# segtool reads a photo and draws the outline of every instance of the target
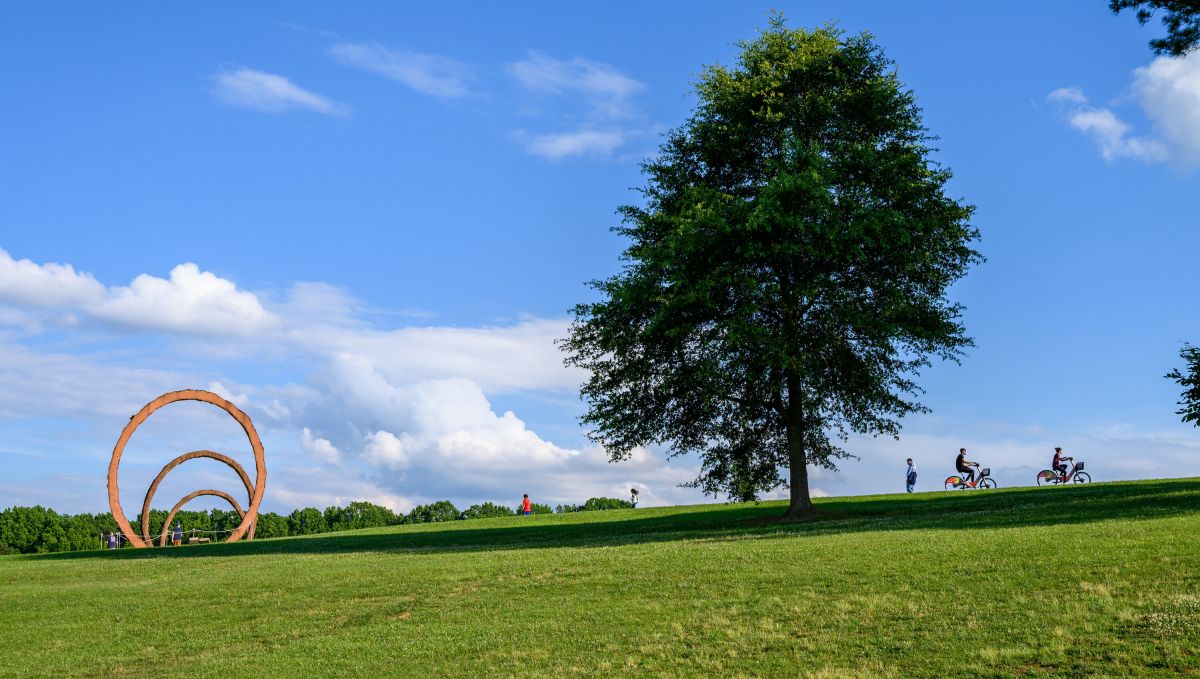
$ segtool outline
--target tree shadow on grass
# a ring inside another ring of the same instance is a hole
[[[1200,479],[1185,479],[1059,487],[950,492],[826,499],[817,504],[822,513],[812,520],[789,524],[765,520],[784,513],[783,503],[702,506],[661,515],[652,510],[617,510],[561,516],[428,524],[413,528],[375,529],[309,536],[183,547],[59,553],[22,557],[41,559],[146,559],[369,552],[428,553],[569,547],[582,548],[684,540],[797,537],[873,531],[989,529],[1080,524],[1110,520],[1141,520],[1200,513]]]

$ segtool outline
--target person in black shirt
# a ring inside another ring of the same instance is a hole
[[[973,467],[978,467],[978,463],[966,460],[966,448],[961,448],[956,460],[955,466],[957,470],[963,477],[963,482],[969,484],[974,482],[975,474]]]

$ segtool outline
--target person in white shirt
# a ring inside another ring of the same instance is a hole
[[[910,493],[914,492],[917,476],[917,469],[911,457],[907,459],[908,466],[906,474],[906,491]]]

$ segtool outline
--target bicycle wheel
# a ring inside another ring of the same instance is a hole
[[[1044,470],[1039,472],[1036,478],[1037,485],[1040,486],[1053,484],[1057,482],[1057,478],[1054,472],[1050,470]]]
[[[984,478],[980,483],[980,487],[984,489],[993,489],[997,487],[997,485],[993,479],[989,478]]]
[[[956,476],[951,476],[946,478],[945,483],[945,490],[952,490],[957,489],[961,487],[961,481],[960,477]]]
[[[1077,472],[1074,477],[1074,482],[1078,484],[1091,483],[1090,475],[1085,472]]]

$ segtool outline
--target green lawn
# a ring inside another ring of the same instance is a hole
[[[897,676],[1200,675],[1200,478],[1069,487],[824,499],[821,520],[795,526],[760,520],[782,512],[779,503],[641,509],[405,526],[310,537],[152,550],[0,557],[0,675],[9,676],[570,676],[574,675]]]

